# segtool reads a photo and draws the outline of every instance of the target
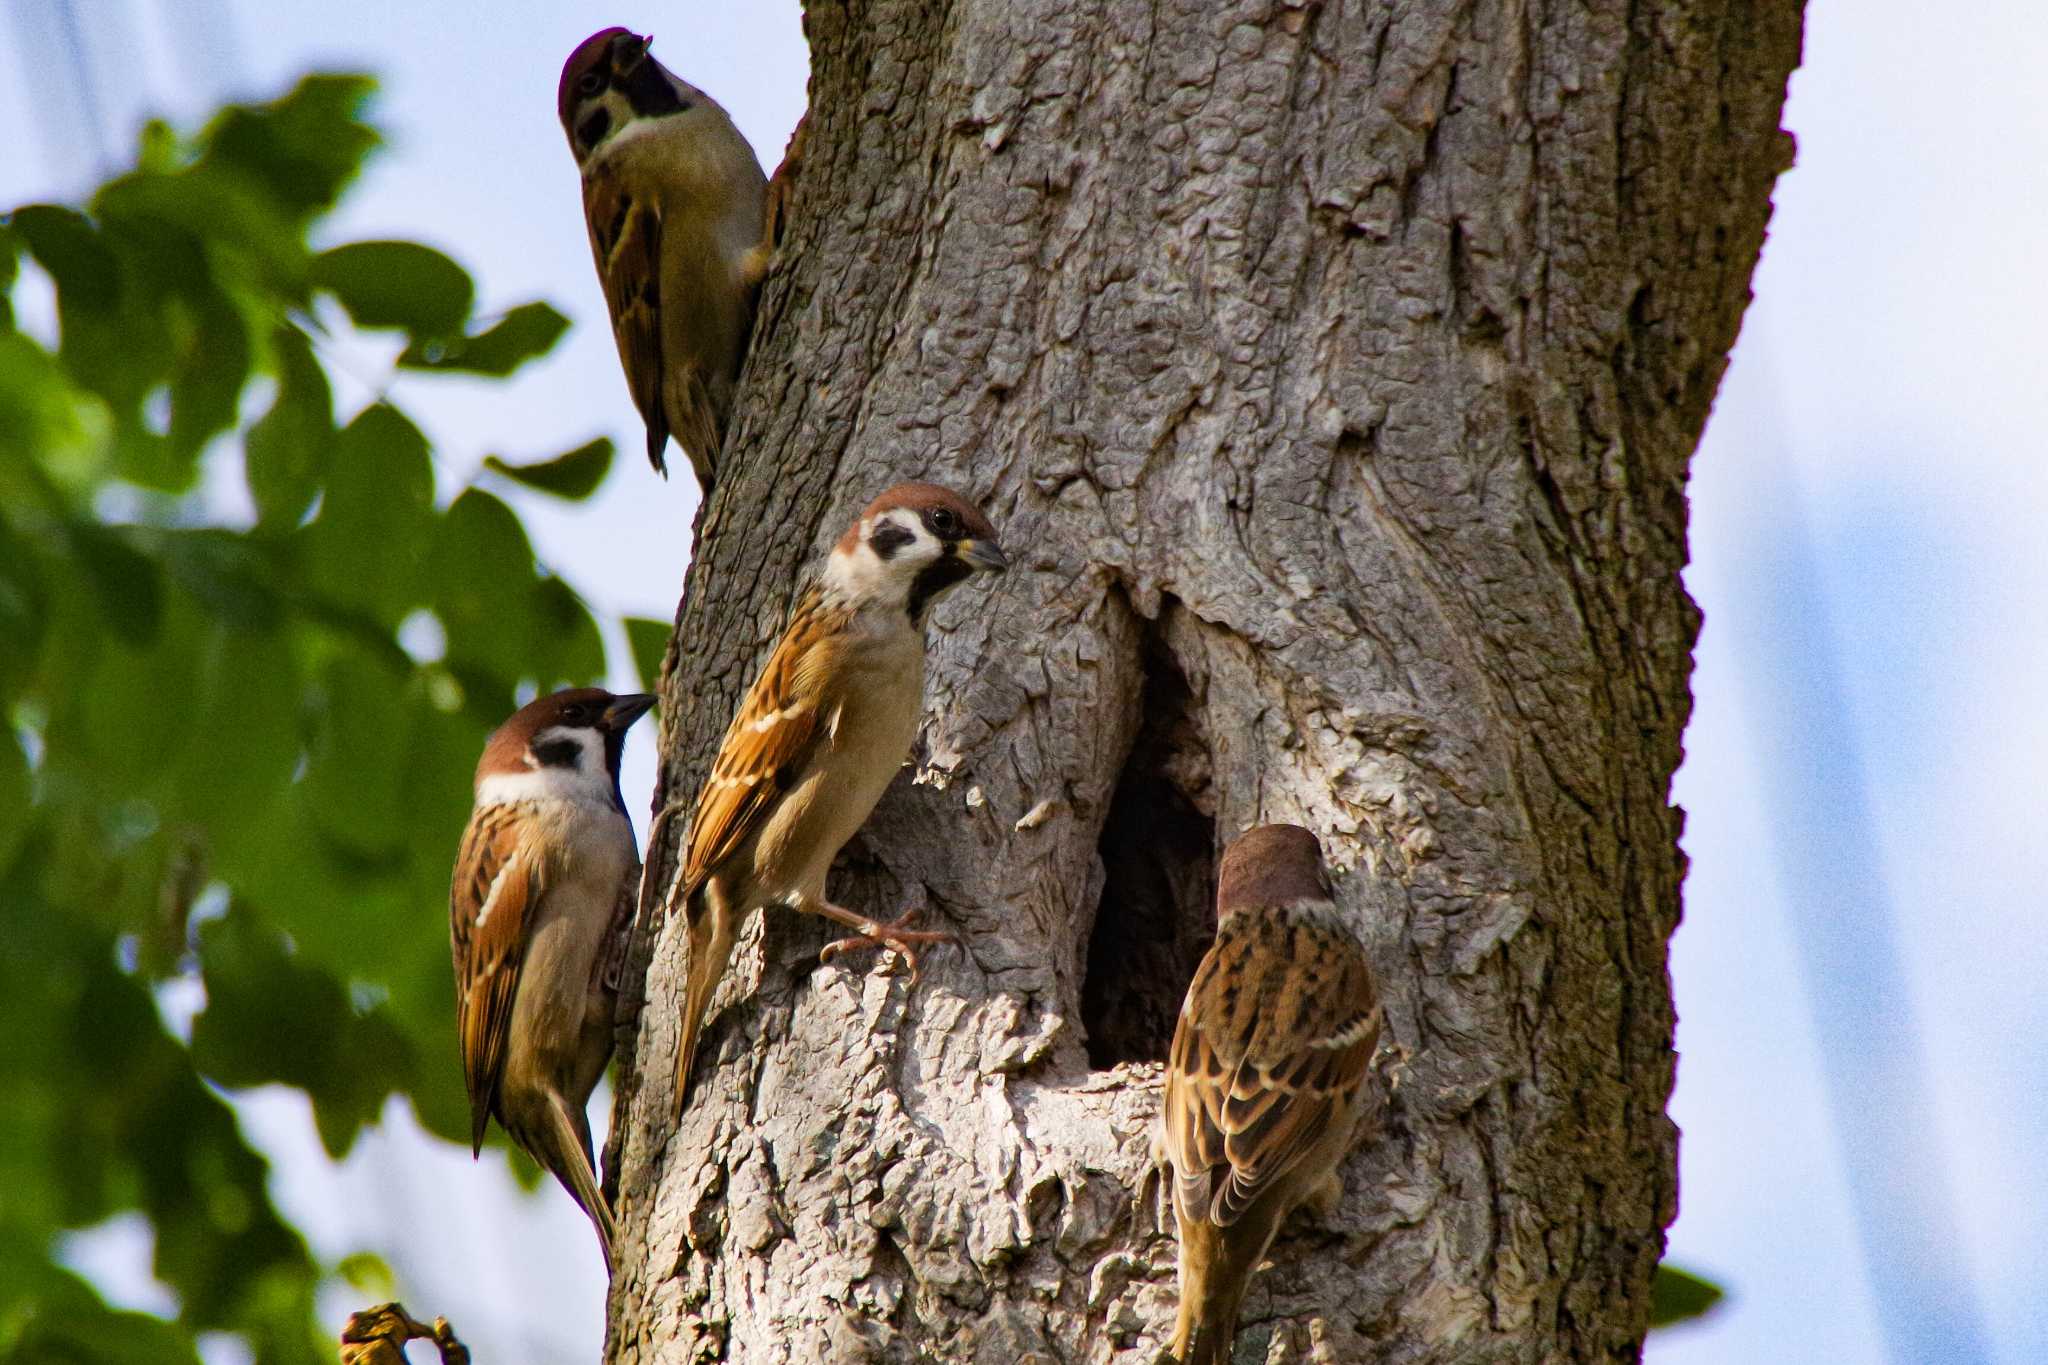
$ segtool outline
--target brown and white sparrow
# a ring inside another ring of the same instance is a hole
[[[840,849],[856,833],[908,756],[922,714],[926,611],[940,595],[978,571],[1001,572],[1008,564],[981,510],[949,489],[926,483],[904,483],[875,498],[837,542],[818,577],[803,591],[778,643],[736,714],[694,806],[677,890],[685,913],[688,947],[674,1102],[680,1116],[703,1016],[746,916],[756,908],[779,904],[834,919],[859,935],[827,945],[826,956],[864,941],[901,950],[916,973],[916,945],[951,938],[907,929],[908,916],[884,925],[828,902],[826,872]]]
[[[752,324],[755,290],[765,273],[772,245],[764,240],[766,179],[749,144],[717,101],[671,73],[649,54],[650,38],[614,26],[589,37],[567,58],[558,87],[558,114],[581,172],[587,229],[631,395],[646,424],[648,456],[655,469],[665,474],[664,446],[671,433],[682,446],[707,494]]]
[[[613,1224],[595,1175],[585,1107],[611,1056],[616,982],[605,973],[613,944],[629,929],[638,858],[617,782],[625,733],[655,699],[585,688],[559,692],[527,704],[492,734],[476,770],[474,808],[462,842],[451,885],[451,932],[457,996],[459,1042],[472,1114],[473,1155],[493,1115],[516,1141],[556,1178],[593,1220],[609,1267]]]
[[[1334,902],[1315,835],[1296,825],[1266,825],[1245,832],[1226,850],[1219,871],[1218,936],[1197,969],[1179,1016],[1166,1075],[1160,1139],[1172,1176],[1172,1196],[1180,1242],[1180,1305],[1171,1354],[1184,1365],[1227,1363],[1245,1287],[1289,1212],[1305,1203],[1327,1211],[1342,1192],[1337,1167],[1352,1146],[1364,1108],[1366,1075],[1379,1038],[1381,1011],[1365,950]]]

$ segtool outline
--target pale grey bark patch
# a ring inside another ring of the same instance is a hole
[[[1683,593],[1685,469],[1737,327],[1787,141],[1776,119],[1799,39],[1797,7],[1735,2],[1556,9],[1509,2],[1215,3],[1211,0],[906,0],[811,8],[811,139],[783,257],[767,287],[720,486],[704,515],[664,690],[663,800],[688,800],[804,569],[866,498],[902,476],[952,482],[988,507],[1016,567],[998,583],[968,585],[937,607],[920,751],[834,874],[835,899],[888,914],[915,900],[965,944],[930,951],[919,987],[859,956],[817,965],[828,927],[777,912],[749,931],[707,1031],[681,1131],[669,1122],[678,946],[660,925],[642,925],[628,983],[615,1140],[622,1232],[607,1351],[617,1361],[1150,1361],[1172,1325],[1174,1247],[1139,1207],[1169,1009],[1200,946],[1215,848],[1251,822],[1294,819],[1320,832],[1373,955],[1404,1066],[1333,1216],[1292,1231],[1248,1297],[1240,1361],[1633,1359],[1676,1190],[1666,942],[1678,912],[1680,814],[1670,807],[1697,615]],[[647,854],[658,887],[673,881],[679,822]]]

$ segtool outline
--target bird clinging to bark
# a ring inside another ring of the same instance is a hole
[[[856,833],[908,756],[922,712],[927,610],[940,595],[979,571],[1000,572],[1008,565],[986,515],[960,495],[931,483],[905,483],[875,498],[839,539],[817,578],[800,597],[775,648],[730,725],[692,814],[679,885],[689,941],[673,1104],[679,1116],[705,1011],[748,913],[773,903],[822,915],[854,929],[858,936],[827,945],[826,955],[866,942],[895,947],[916,967],[915,945],[951,937],[906,929],[909,916],[882,925],[826,900],[826,874],[841,847]]]
[[[1179,1015],[1166,1075],[1159,1145],[1172,1174],[1171,1188],[1180,1244],[1180,1303],[1171,1353],[1183,1365],[1221,1365],[1229,1360],[1244,1289],[1288,1214],[1303,1203],[1328,1211],[1342,1192],[1337,1167],[1353,1145],[1365,1102],[1365,1082],[1379,1036],[1381,1012],[1366,953],[1334,901],[1315,835],[1296,825],[1265,825],[1246,832],[1227,848],[1219,870],[1218,937],[1199,965]]]
[[[473,1152],[478,1152],[491,1116],[561,1183],[594,1222],[609,1269],[614,1224],[596,1179],[585,1107],[613,1052],[616,949],[629,928],[638,858],[617,782],[625,733],[655,699],[582,687],[529,702],[492,734],[477,768],[473,811],[462,841],[451,885],[451,936],[457,991],[458,1037],[472,1113]]]
[[[649,54],[650,38],[614,26],[589,37],[567,58],[558,87],[558,114],[581,172],[587,228],[629,389],[645,423],[649,460],[665,475],[664,447],[670,434],[681,444],[708,495],[752,324],[755,291],[767,267],[772,245],[764,240],[766,179],[749,144],[717,101],[673,74]]]

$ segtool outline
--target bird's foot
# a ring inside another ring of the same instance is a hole
[[[893,949],[909,964],[911,983],[916,984],[920,973],[917,946],[958,942],[958,936],[949,932],[913,930],[907,927],[918,915],[920,907],[914,906],[892,921],[881,922],[850,915],[843,921],[856,930],[856,934],[830,942],[823,947],[820,954],[821,962],[830,960],[839,953],[866,947]]]
[[[1407,1078],[1412,1053],[1407,1047],[1390,1039],[1380,1045],[1370,1064],[1381,1072],[1390,1093],[1397,1093]]]

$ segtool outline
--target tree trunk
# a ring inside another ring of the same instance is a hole
[[[1173,1322],[1174,1244],[1138,1197],[1177,1003],[1211,930],[1215,854],[1248,823],[1290,819],[1319,832],[1373,953],[1403,1063],[1332,1218],[1300,1222],[1248,1296],[1239,1361],[1633,1359],[1677,1189],[1667,939],[1679,916],[1681,814],[1666,802],[1685,720],[1696,613],[1684,592],[1687,464],[1736,333],[1788,139],[1776,122],[1800,37],[1797,5],[1729,0],[1580,6],[1185,0],[877,0],[859,10],[811,5],[812,110],[792,229],[765,295],[722,482],[704,514],[664,685],[663,800],[689,801],[805,570],[868,497],[907,476],[952,483],[986,506],[1016,567],[938,606],[919,750],[834,873],[835,900],[891,914],[917,900],[965,946],[928,951],[919,986],[862,954],[818,965],[830,926],[781,911],[748,929],[705,1034],[681,1131],[668,1119],[682,935],[644,924],[645,1010],[625,1019],[614,1139],[623,1227],[607,1348],[615,1361],[1151,1361]],[[648,854],[659,887],[674,880],[681,817]]]

